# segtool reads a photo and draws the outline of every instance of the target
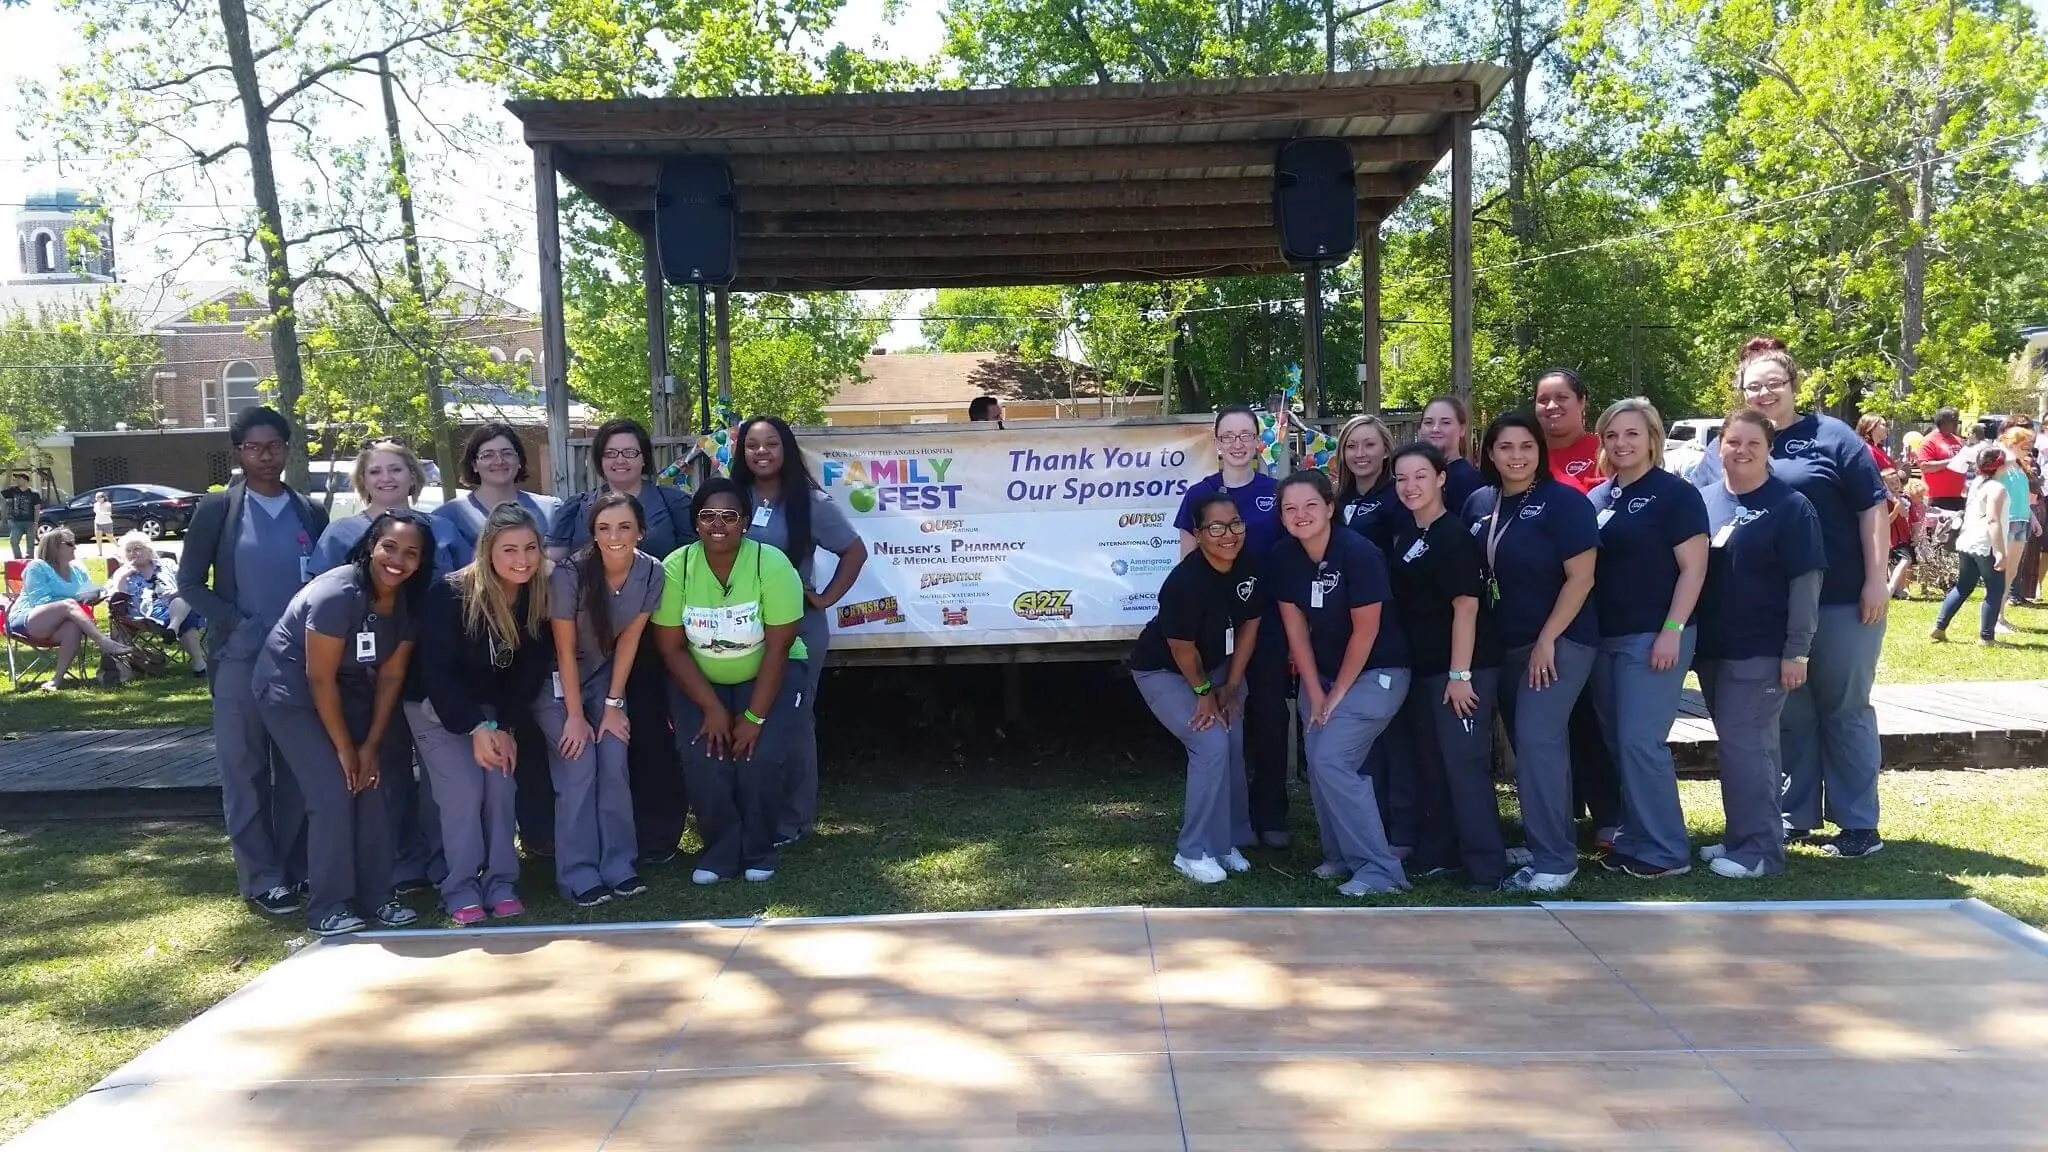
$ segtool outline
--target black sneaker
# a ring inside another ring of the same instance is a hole
[[[609,902],[612,898],[612,892],[602,886],[596,886],[575,894],[571,899],[579,908],[592,908]]]
[[[529,859],[552,859],[555,854],[555,848],[553,844],[536,842],[531,844],[521,841],[520,848],[522,854]]]
[[[373,914],[374,919],[383,926],[390,928],[400,928],[411,924],[419,920],[419,914],[394,898],[380,907]]]
[[[679,850],[673,846],[665,849],[650,850],[642,853],[637,862],[642,865],[655,866],[665,865],[673,862],[679,856]]]
[[[1450,866],[1438,866],[1406,873],[1411,880],[1430,880],[1441,879],[1457,875],[1462,869]]]
[[[367,926],[364,920],[347,910],[341,910],[329,914],[320,920],[309,925],[310,930],[315,936],[328,937],[363,931]]]
[[[611,890],[613,895],[622,898],[631,898],[646,894],[649,890],[648,886],[638,875],[630,876],[620,883],[613,886]]]
[[[1867,857],[1881,851],[1884,845],[1875,829],[1846,829],[1821,847],[1821,853],[1826,856],[1850,859]]]
[[[266,915],[280,917],[293,914],[305,908],[305,898],[297,888],[292,886],[277,886],[249,899],[260,912]]]

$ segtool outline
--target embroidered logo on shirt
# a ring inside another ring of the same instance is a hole
[[[1754,509],[1738,506],[1735,515],[1733,522],[1738,527],[1754,522],[1768,514],[1769,509]]]
[[[1787,455],[1795,457],[1803,454],[1814,445],[1812,441],[1801,439],[1793,439],[1782,442],[1778,447]]]
[[[1655,497],[1639,497],[1630,500],[1627,506],[1631,514],[1637,513],[1648,507],[1654,501]]]
[[[1541,515],[1545,506],[1542,504],[1524,505],[1519,512],[1519,519],[1532,519]]]
[[[1565,468],[1566,474],[1575,477],[1582,475],[1591,467],[1592,461],[1586,460],[1574,460],[1566,464]]]
[[[1273,510],[1275,506],[1275,498],[1272,496],[1260,496],[1255,499],[1255,505],[1259,511],[1265,512],[1269,512]]]
[[[1334,592],[1341,578],[1342,573],[1335,571],[1324,571],[1317,576],[1317,584],[1321,587],[1322,594],[1326,597]]]
[[[1237,594],[1241,602],[1247,602],[1256,589],[1257,579],[1253,577],[1240,582],[1236,587]]]

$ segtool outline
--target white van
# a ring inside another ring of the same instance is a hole
[[[1723,420],[1719,418],[1689,418],[1675,421],[1667,427],[1664,449],[1664,469],[1690,479],[1693,470],[1704,457],[1714,439],[1718,436]]]

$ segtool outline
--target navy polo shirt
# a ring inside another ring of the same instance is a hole
[[[1495,519],[1498,488],[1482,488],[1466,502],[1462,515],[1479,544],[1484,561],[1488,534],[1498,528],[1498,539],[1489,572],[1499,589],[1499,600],[1490,606],[1494,623],[1504,649],[1532,646],[1550,615],[1565,582],[1564,561],[1599,546],[1599,534],[1592,505],[1579,490],[1544,476],[1523,493],[1505,498]],[[1599,628],[1591,595],[1562,637],[1587,646],[1598,646]]]
[[[1683,542],[1707,533],[1707,518],[1701,494],[1678,475],[1654,467],[1625,488],[1612,478],[1597,481],[1587,495],[1596,511],[1600,545],[1593,598],[1602,637],[1619,637],[1661,631],[1680,573],[1674,549]]]
[[[1448,462],[1445,475],[1444,503],[1445,509],[1454,513],[1463,508],[1472,495],[1485,486],[1480,469],[1467,460],[1460,458]]]
[[[1234,632],[1239,625],[1262,618],[1268,606],[1257,562],[1241,550],[1229,572],[1218,572],[1199,549],[1186,555],[1164,579],[1158,597],[1159,611],[1145,627],[1130,656],[1130,667],[1136,671],[1179,671],[1167,640],[1195,642],[1202,669],[1211,670],[1224,664],[1229,648],[1234,653]],[[1260,643],[1285,643],[1284,638],[1260,637]]]
[[[1439,675],[1451,670],[1455,598],[1472,597],[1483,606],[1486,599],[1482,547],[1456,515],[1446,512],[1422,530],[1409,518],[1385,556],[1405,638],[1410,648],[1412,670],[1419,676]],[[1482,607],[1476,620],[1472,655],[1467,670],[1499,667],[1501,652],[1491,617]]]
[[[1278,481],[1263,472],[1255,472],[1246,485],[1236,488],[1226,488],[1220,471],[1191,484],[1184,496],[1174,519],[1176,529],[1193,534],[1197,527],[1193,513],[1196,502],[1207,494],[1220,491],[1233,498],[1240,516],[1246,526],[1243,552],[1256,560],[1264,558],[1284,535],[1279,522]]]
[[[1780,430],[1773,439],[1772,474],[1805,497],[1818,517],[1828,565],[1820,593],[1821,605],[1858,604],[1865,576],[1863,534],[1858,518],[1862,512],[1885,501],[1888,495],[1869,449],[1850,425],[1834,417],[1812,413]],[[1717,451],[1704,455],[1692,479],[1702,491],[1722,484],[1723,474]]]
[[[1293,604],[1306,615],[1317,671],[1327,680],[1336,680],[1352,633],[1351,609],[1374,604],[1382,605],[1379,629],[1364,668],[1408,668],[1409,655],[1392,596],[1386,561],[1381,551],[1361,534],[1340,530],[1333,524],[1322,561],[1311,561],[1299,541],[1290,536],[1277,545],[1267,563],[1268,591],[1276,601]],[[1313,588],[1321,586],[1320,608]]]
[[[1822,525],[1810,501],[1775,475],[1753,491],[1737,497],[1720,481],[1701,491],[1710,531],[1709,570],[1699,609],[1698,657],[1705,659],[1781,658],[1787,631],[1789,589],[1793,579],[1826,565]]]
[[[1346,526],[1370,540],[1384,553],[1392,547],[1395,534],[1402,529],[1413,527],[1413,517],[1395,494],[1393,482],[1390,477],[1369,492],[1355,494],[1339,506],[1338,515]]]

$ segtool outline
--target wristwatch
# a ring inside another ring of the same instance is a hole
[[[1472,681],[1472,673],[1468,670],[1464,671],[1452,671],[1447,673],[1448,679],[1468,683]]]
[[[626,700],[622,698],[607,697],[603,699],[603,703],[606,707],[616,709],[623,711],[626,707]]]

